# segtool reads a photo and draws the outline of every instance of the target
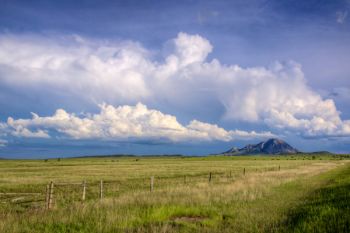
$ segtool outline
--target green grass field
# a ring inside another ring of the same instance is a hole
[[[300,155],[291,156],[265,157],[261,156],[237,157],[212,156],[206,157],[113,157],[40,160],[0,160],[0,232],[159,232],[350,232],[350,164],[347,156],[312,156]],[[47,183],[54,181],[54,207],[50,210],[46,210],[45,196]],[[87,183],[86,192],[86,201],[82,201],[82,183],[85,179]],[[103,200],[99,198],[100,180],[103,180]],[[154,176],[154,190],[150,191],[150,176]]]

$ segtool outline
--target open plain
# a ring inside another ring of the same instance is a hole
[[[168,156],[156,157],[108,157],[32,160],[0,160],[0,232],[300,232],[313,231],[324,232],[328,231],[345,232],[349,230],[350,218],[350,165],[346,156],[297,155],[293,156],[219,156],[197,157]],[[47,205],[51,181],[53,185],[50,210]]]

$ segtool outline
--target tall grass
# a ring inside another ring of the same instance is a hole
[[[324,185],[319,188],[314,190],[304,199],[297,205],[292,207],[289,211],[287,219],[281,223],[280,228],[278,228],[278,232],[343,232],[350,232],[350,169],[344,169],[323,175],[322,178],[326,181]]]
[[[27,190],[36,191],[43,190],[47,182],[51,180],[58,182],[75,182],[88,181],[87,202],[80,202],[81,186],[57,186],[55,193],[56,205],[53,210],[47,211],[39,207],[18,205],[14,203],[0,204],[0,232],[253,232],[290,231],[307,228],[292,228],[298,221],[292,221],[306,200],[313,200],[312,195],[337,177],[350,171],[346,160],[336,160],[332,158],[313,159],[282,157],[267,158],[263,157],[246,158],[216,157],[204,158],[142,158],[137,161],[133,158],[74,159],[57,161],[2,161],[0,165],[0,188],[2,192]],[[98,200],[98,181],[101,179],[105,180],[106,196],[102,201]],[[155,192],[149,192],[149,176],[155,176]],[[207,181],[209,172],[213,173],[212,182]],[[305,226],[313,225],[306,220]],[[245,167],[246,173],[242,174]]]

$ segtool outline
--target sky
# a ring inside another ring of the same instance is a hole
[[[214,1],[210,0],[198,1],[105,1],[80,0],[74,1],[32,1],[0,0],[0,158],[38,158],[117,154],[172,154],[203,155],[223,152],[234,146],[238,147],[272,138],[281,138],[303,152],[325,150],[337,153],[350,153],[350,17],[350,0],[314,0],[302,1],[288,0]]]

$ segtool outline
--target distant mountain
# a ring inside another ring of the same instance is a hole
[[[271,139],[266,140],[268,141],[261,142],[257,144],[249,144],[244,147],[239,149],[239,148],[234,147],[227,151],[222,154],[233,155],[242,155],[263,154],[295,154],[299,152],[298,150],[294,148],[284,141],[280,139],[277,139],[273,138]]]

